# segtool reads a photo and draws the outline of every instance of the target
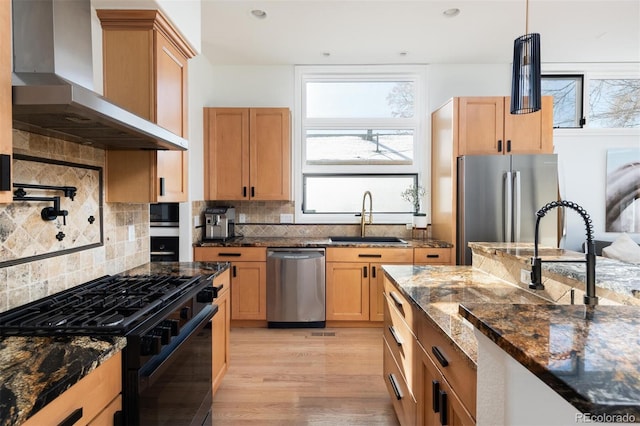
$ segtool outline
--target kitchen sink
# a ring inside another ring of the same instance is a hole
[[[396,237],[376,236],[366,236],[362,237],[358,236],[332,236],[328,238],[330,238],[331,242],[336,243],[350,243],[373,244],[407,244],[407,242],[401,239]]]

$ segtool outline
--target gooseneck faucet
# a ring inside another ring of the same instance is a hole
[[[543,289],[541,268],[543,262],[555,262],[559,263],[572,262],[586,263],[586,292],[584,296],[584,304],[593,306],[598,304],[598,297],[596,296],[595,279],[595,266],[596,262],[595,245],[593,238],[593,226],[589,215],[582,207],[575,203],[570,201],[554,201],[547,204],[536,212],[537,219],[536,219],[534,243],[534,254],[531,260],[532,269],[531,274],[531,281],[529,288],[538,290]],[[538,255],[539,225],[541,218],[545,216],[548,211],[558,207],[566,207],[574,210],[584,219],[586,230],[586,250],[585,260],[542,260]]]
[[[361,237],[365,237],[365,225],[368,223],[368,224],[372,224],[372,195],[370,191],[365,191],[364,195],[363,195],[361,215]],[[367,195],[369,196],[369,218],[368,222],[365,219],[365,203]]]

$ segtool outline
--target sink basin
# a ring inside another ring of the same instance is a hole
[[[330,238],[331,242],[336,243],[350,243],[373,244],[407,244],[407,242],[401,239],[396,237],[374,236],[367,236],[363,237],[357,236],[332,236],[328,238]]]

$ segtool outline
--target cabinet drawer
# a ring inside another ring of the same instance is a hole
[[[47,424],[59,424],[77,410],[82,409],[82,415],[78,424],[85,424],[92,420],[116,399],[121,391],[121,352],[119,352],[75,384],[25,422],[24,426],[33,426]]]
[[[407,384],[401,374],[400,370],[393,357],[388,345],[383,343],[384,348],[383,359],[383,368],[385,384],[389,393],[395,411],[401,425],[415,425],[417,403],[409,391]]]
[[[329,247],[326,251],[326,262],[364,262],[387,263],[404,263],[411,264],[413,261],[413,249],[409,248],[372,248],[368,247],[358,248],[341,248]]]
[[[413,372],[414,364],[414,359],[415,337],[396,309],[393,306],[393,301],[388,296],[384,296],[387,302],[384,307],[384,331],[383,329],[384,338],[397,364],[404,379],[407,383],[410,391],[413,396],[414,388],[414,376]]]
[[[416,264],[451,264],[451,253],[452,249],[448,248],[414,248],[414,256],[413,263]]]
[[[415,330],[414,319],[414,313],[413,308],[408,300],[393,284],[385,275],[384,282],[384,294],[389,302],[390,309],[394,309],[407,325],[410,330]]]
[[[114,426],[114,417],[117,412],[122,410],[122,396],[118,395],[101,413],[89,422],[88,426]]]
[[[417,334],[418,341],[433,360],[462,402],[474,418],[476,414],[476,393],[477,374],[476,369],[472,367],[471,361],[456,348],[453,343],[430,323],[426,319],[422,318],[418,321]]]
[[[196,247],[194,250],[194,261],[214,261],[225,262],[248,261],[266,261],[266,248],[262,247],[243,248],[231,247]]]

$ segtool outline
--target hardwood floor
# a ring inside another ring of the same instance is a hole
[[[231,360],[229,369],[214,399],[212,416],[214,425],[238,425],[245,424],[276,425],[304,424],[329,425],[398,425],[382,374],[382,328],[285,329],[243,328],[233,328],[231,332],[230,344]]]

